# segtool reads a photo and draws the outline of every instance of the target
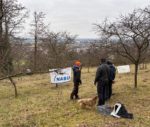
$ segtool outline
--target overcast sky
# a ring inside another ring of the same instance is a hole
[[[138,8],[143,8],[149,5],[150,5],[150,0],[17,0],[21,3],[30,11],[30,14],[33,14],[34,11],[41,11],[45,13],[46,15],[46,19],[50,24],[50,28],[51,30],[56,32],[61,31],[67,31],[71,33],[73,35],[78,35],[78,37],[83,38],[93,38],[97,37],[93,29],[93,23],[99,23],[105,19],[106,17],[111,20],[116,18],[121,14],[126,14],[132,11],[133,9]],[[27,35],[30,27],[26,24],[26,30],[25,35]]]

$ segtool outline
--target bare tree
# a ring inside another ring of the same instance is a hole
[[[87,65],[88,72],[87,70],[88,74],[90,71],[90,67],[94,66],[92,65],[97,65],[97,60],[99,60],[98,56],[99,58],[98,54],[99,54],[98,48],[99,49],[96,45],[96,42],[92,41],[94,42],[90,42],[90,44],[87,50],[82,53],[84,54],[82,59],[84,59],[84,64]]]
[[[2,70],[2,57],[3,59],[2,53],[1,53],[3,48],[2,44],[3,38],[2,40],[3,36],[2,38],[3,32],[3,27],[2,29],[3,23],[2,25],[3,13],[3,2],[4,1],[0,0],[0,70]],[[1,76],[1,72],[0,74]]]
[[[2,47],[0,52],[1,60],[1,71],[6,77],[7,75],[9,79],[13,86],[14,86],[15,90],[15,96],[17,96],[17,89],[15,83],[10,75],[12,74],[13,70],[13,64],[11,54],[11,39],[10,37],[14,35],[14,34],[20,27],[24,21],[24,17],[25,18],[27,13],[24,10],[26,9],[20,4],[19,4],[17,0],[3,0],[2,2],[1,0],[2,6],[2,13],[3,15],[1,23],[2,23],[1,30],[2,37],[1,46]]]
[[[46,25],[44,23],[45,14],[42,12],[34,12],[33,18],[34,16],[34,18],[31,24],[32,29],[33,28],[30,33],[34,36],[34,71],[38,70],[37,69],[37,46],[38,42],[43,34],[44,30],[45,32]]]
[[[111,44],[117,53],[122,56],[126,58],[132,62],[135,66],[134,85],[135,88],[137,88],[137,82],[138,66],[145,58],[145,54],[147,51],[149,46],[150,32],[150,17],[148,13],[146,13],[141,9],[136,9],[138,10],[134,10],[131,14],[129,14],[126,16],[120,16],[120,18],[118,21],[111,23],[110,24],[107,20],[102,24],[96,24],[97,31],[102,35],[106,37],[111,43],[114,39],[116,43]]]
[[[4,1],[0,0],[0,36],[2,39],[2,23],[3,11],[3,2]]]
[[[56,67],[60,67],[67,66],[68,61],[72,60],[70,58],[71,53],[72,53],[69,48],[69,45],[73,43],[75,39],[76,36],[72,36],[65,32],[53,33],[55,32],[48,32],[45,37],[46,38],[43,38],[42,48],[45,52],[45,55],[47,59],[46,61],[48,65],[46,65],[50,67],[48,68]]]
[[[31,59],[29,59],[30,54],[32,53],[30,48],[31,44],[26,42],[25,43],[26,39],[18,38],[14,38],[10,40],[12,41],[11,48],[11,56],[13,60],[14,70],[12,71],[16,74],[17,73],[25,72],[25,69],[28,68],[29,62]]]

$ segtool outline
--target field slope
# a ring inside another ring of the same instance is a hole
[[[14,78],[17,84],[19,96],[16,99],[14,96],[14,90],[8,80],[0,81],[0,127],[78,127],[79,125],[87,125],[87,127],[149,127],[150,125],[150,77],[149,79],[150,71],[150,67],[146,70],[140,70],[138,80],[138,86],[137,90],[133,89],[133,71],[129,74],[117,74],[115,83],[113,86],[113,92],[115,93],[112,97],[110,101],[106,102],[112,107],[117,101],[124,103],[128,110],[130,112],[134,114],[134,120],[122,119],[117,119],[110,116],[106,116],[99,114],[96,110],[96,108],[91,110],[86,110],[80,109],[76,101],[70,101],[69,99],[73,84],[71,81],[68,85],[64,85],[57,88],[53,85],[49,83],[49,74],[36,75]],[[83,69],[82,74],[82,80],[83,84],[80,86],[80,90],[79,94],[81,98],[91,97],[96,94],[96,89],[93,84],[96,68],[90,69],[90,73],[87,73],[87,69]]]

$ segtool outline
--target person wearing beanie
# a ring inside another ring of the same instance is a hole
[[[79,99],[79,94],[78,96],[79,89],[79,85],[82,84],[81,77],[81,62],[79,61],[75,61],[75,62],[72,69],[73,69],[73,80],[74,86],[71,94],[70,97],[71,100],[74,99],[75,96],[75,99]]]

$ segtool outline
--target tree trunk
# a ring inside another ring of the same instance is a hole
[[[35,47],[34,52],[34,71],[38,70],[37,69],[37,35],[35,35],[35,45],[34,49]]]
[[[17,88],[15,83],[12,78],[13,77],[9,77],[10,82],[11,82],[14,87],[15,91],[15,97],[19,96],[18,95]]]
[[[138,64],[136,62],[135,66],[135,70],[134,79],[134,88],[137,88],[137,81],[138,69]]]
[[[3,6],[3,2],[4,1],[0,0],[0,39],[3,39],[2,38],[2,31],[3,33],[2,24],[3,12],[3,8],[2,10]],[[0,41],[1,41],[2,40],[0,40]]]

